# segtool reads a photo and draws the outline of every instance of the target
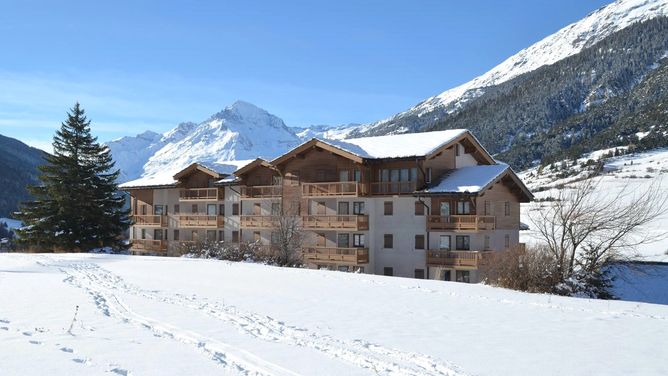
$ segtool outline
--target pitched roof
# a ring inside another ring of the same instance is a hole
[[[378,159],[401,158],[424,156],[429,155],[449,143],[468,132],[466,129],[454,129],[450,130],[416,133],[368,137],[348,139],[339,141],[333,141],[327,140],[326,142],[364,158]]]
[[[478,193],[495,180],[509,169],[508,165],[503,163],[499,163],[494,165],[481,165],[464,167],[453,170],[445,176],[436,184],[423,190],[424,193]]]
[[[521,202],[527,202],[533,199],[533,195],[523,182],[507,164],[498,161],[494,165],[481,165],[464,167],[453,170],[445,176],[437,183],[416,193],[427,194],[462,193],[476,194],[483,191],[496,182],[500,180],[512,184],[514,192],[520,194],[525,198]]]
[[[229,174],[253,162],[249,160],[242,160],[240,161],[226,161],[219,163],[213,163],[197,162],[193,163],[187,167],[178,171],[170,171],[160,174],[142,177],[138,179],[120,184],[118,188],[125,189],[158,188],[163,188],[176,187],[179,179],[189,173],[197,170],[205,172],[221,182],[225,181]]]

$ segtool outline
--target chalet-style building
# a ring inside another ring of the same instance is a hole
[[[271,161],[257,159],[227,174],[202,164],[194,164],[165,179],[142,179],[121,185],[130,195],[134,224],[130,234],[133,251],[169,255],[175,253],[181,243],[209,239],[235,243],[255,241],[270,247],[277,217],[289,212],[299,217],[306,235],[302,249],[304,262],[310,267],[378,274],[468,282],[477,282],[479,261],[489,252],[505,250],[519,245],[520,203],[530,201],[534,197],[508,165],[495,161],[468,130],[448,130],[444,131],[351,139],[343,141],[310,140]]]

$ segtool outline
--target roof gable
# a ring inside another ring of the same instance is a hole
[[[180,171],[173,176],[174,180],[179,180],[186,176],[187,176],[197,171],[203,172],[209,175],[215,179],[221,179],[228,174],[221,173],[214,170],[210,167],[197,162],[193,163],[184,169]]]

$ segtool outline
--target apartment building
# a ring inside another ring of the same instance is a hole
[[[259,242],[270,249],[274,242],[277,219],[288,215],[298,218],[305,235],[302,248],[303,259],[308,267],[377,274],[467,282],[479,282],[479,264],[492,252],[505,250],[519,245],[520,203],[530,201],[534,197],[509,166],[494,160],[467,129],[361,138],[338,141],[312,139],[271,161],[257,159],[238,168],[232,173],[219,171],[213,166],[194,164],[172,176],[158,179],[142,179],[121,185],[130,195],[134,225],[131,229],[132,251],[171,255],[180,244],[208,239],[230,242]]]

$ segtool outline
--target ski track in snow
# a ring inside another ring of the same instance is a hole
[[[115,293],[127,294],[190,309],[218,320],[231,324],[241,332],[258,339],[317,350],[329,357],[372,371],[377,374],[458,376],[464,374],[458,367],[422,354],[407,352],[388,348],[359,339],[351,341],[338,339],[331,336],[311,332],[307,329],[292,326],[268,316],[242,311],[233,306],[199,297],[195,295],[167,294],[160,291],[148,290],[127,283],[120,277],[92,263],[86,262],[61,263],[57,260],[42,256],[46,262],[38,262],[39,265],[57,268],[68,276],[64,281],[87,291],[100,311],[106,316],[119,318],[126,322],[135,324],[153,332],[157,336],[166,337],[193,346],[195,350],[205,355],[236,373],[247,375],[294,375],[295,373],[271,363],[241,349],[181,328],[135,313]]]

